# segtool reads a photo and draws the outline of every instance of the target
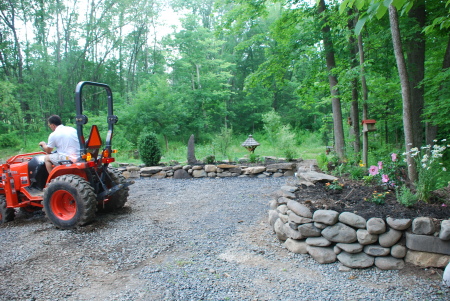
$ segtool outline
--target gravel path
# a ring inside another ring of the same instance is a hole
[[[125,208],[113,214],[101,214],[92,225],[75,230],[56,230],[41,213],[30,217],[18,215],[15,221],[0,226],[0,300],[384,300],[449,300],[450,290],[442,286],[440,275],[422,272],[419,276],[412,270],[400,271],[383,271],[373,268],[340,273],[339,263],[320,265],[309,256],[290,253],[279,243],[267,224],[267,207],[272,193],[289,180],[282,178],[250,179],[246,178],[227,178],[229,179],[163,180],[138,180],[131,188],[129,200]]]

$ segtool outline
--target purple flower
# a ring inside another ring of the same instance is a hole
[[[393,162],[397,161],[397,154],[396,153],[392,153],[391,156],[391,158]]]
[[[388,175],[383,174],[382,177],[382,182],[385,183],[389,182],[389,178]]]
[[[378,168],[378,167],[373,165],[371,166],[370,166],[369,170],[369,174],[373,176],[378,174],[379,169]]]
[[[383,168],[383,162],[382,161],[378,161],[378,168],[381,169]]]

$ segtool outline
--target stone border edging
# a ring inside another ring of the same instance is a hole
[[[297,187],[293,186],[283,186],[276,194],[275,199],[271,201],[268,216],[269,223],[277,237],[289,251],[301,254],[309,254],[318,262],[323,264],[338,261],[344,266],[350,268],[366,268],[374,265],[382,270],[394,270],[403,269],[405,262],[424,267],[445,267],[450,261],[450,219],[440,221],[427,217],[419,217],[412,219],[398,219],[389,217],[385,220],[380,218],[372,218],[368,220],[354,213],[348,212],[339,213],[333,210],[317,210],[313,212],[307,207],[294,200]]]
[[[259,177],[257,178],[273,177],[294,176],[297,165],[296,163],[274,163],[266,165],[254,166],[227,164],[223,164],[215,165],[211,164],[199,165],[194,165],[158,166],[145,167],[133,166],[120,166],[119,169],[126,178],[134,178],[147,177],[156,179],[169,178],[179,179],[198,178],[211,177],[209,178],[224,177]]]

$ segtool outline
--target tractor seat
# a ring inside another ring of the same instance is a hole
[[[45,155],[37,155],[39,156],[34,156],[28,163],[28,173],[30,184],[30,186],[37,189],[42,190],[45,186],[48,176],[49,175],[44,162]]]

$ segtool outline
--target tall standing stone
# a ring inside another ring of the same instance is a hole
[[[188,151],[187,158],[188,164],[196,164],[197,162],[197,160],[195,156],[195,146],[194,135],[192,134],[189,139],[188,144]]]

